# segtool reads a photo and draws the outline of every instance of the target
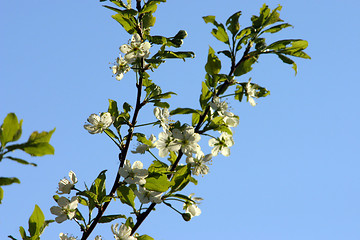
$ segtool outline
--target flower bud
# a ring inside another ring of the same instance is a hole
[[[183,213],[182,216],[185,221],[190,221],[191,219],[191,214],[189,213]]]
[[[177,39],[182,39],[186,38],[188,34],[187,33],[185,30],[181,30],[173,37]]]

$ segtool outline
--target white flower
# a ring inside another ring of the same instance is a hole
[[[202,198],[194,197],[195,198],[191,197],[194,195],[193,193],[189,195],[189,198],[193,201],[189,201],[185,203],[184,202],[183,208],[185,211],[191,215],[191,217],[198,216],[201,214],[201,211],[199,207],[197,206],[198,202],[198,201],[203,200]]]
[[[128,160],[126,160],[124,165],[123,167],[119,169],[119,174],[123,177],[124,177],[125,182],[129,184],[135,184],[144,185],[146,182],[145,178],[148,176],[148,171],[145,169],[141,169],[144,167],[143,166],[142,162],[138,161],[135,161],[131,168],[130,161]]]
[[[154,148],[155,146],[155,144],[156,138],[152,133],[149,139],[149,140],[151,143],[151,145],[145,144],[139,144],[136,149],[135,151],[130,151],[135,154],[138,153],[143,154],[151,148]]]
[[[120,81],[123,77],[125,73],[127,73],[130,69],[130,68],[127,61],[124,59],[123,59],[121,55],[117,58],[115,65],[111,67],[112,71],[115,76],[116,80]]]
[[[194,128],[192,126],[188,126],[182,133],[179,129],[174,129],[172,132],[174,137],[176,141],[181,147],[181,151],[187,156],[192,156],[193,153],[198,153],[201,149],[198,143],[196,142],[199,142],[201,138],[199,134],[194,132]]]
[[[113,119],[110,113],[106,112],[100,116],[95,114],[91,114],[87,120],[90,124],[86,124],[85,123],[84,128],[90,132],[88,133],[95,134],[100,133],[104,130],[111,126],[112,122],[113,124]]]
[[[225,112],[224,115],[223,120],[227,126],[232,127],[236,127],[239,123],[239,117],[230,112]]]
[[[171,132],[167,131],[165,132],[163,132],[159,133],[158,139],[155,143],[155,147],[159,150],[159,156],[161,157],[165,157],[168,155],[169,151],[178,151],[181,147],[181,145],[174,141],[174,139],[172,136]]]
[[[168,109],[166,108],[161,109],[157,107],[154,110],[154,114],[156,118],[160,121],[160,124],[164,130],[165,131],[169,130],[169,123],[168,125],[169,120],[168,119],[170,114]]]
[[[102,240],[102,237],[98,235],[99,236],[96,236],[94,240]]]
[[[220,116],[224,115],[226,111],[228,108],[228,106],[226,102],[225,101],[221,102],[220,103],[220,98],[216,96],[214,96],[212,100],[212,102],[210,102],[210,106],[213,110],[218,112]]]
[[[162,202],[161,196],[162,194],[162,192],[152,191],[150,191],[141,186],[140,185],[139,190],[135,190],[135,193],[141,203],[146,204],[150,202],[159,204],[160,203]]]
[[[223,156],[229,156],[230,154],[230,147],[234,145],[234,142],[232,136],[229,134],[224,132],[224,133],[221,134],[219,138],[213,138],[209,140],[209,146],[213,148],[211,152],[213,156],[217,156],[220,151]]]
[[[77,196],[73,196],[70,201],[66,198],[64,197],[60,197],[57,201],[57,202],[59,206],[54,206],[50,208],[51,213],[58,216],[54,219],[57,223],[61,223],[66,220],[74,218],[78,204],[78,200]]]
[[[72,171],[70,171],[69,174],[70,182],[69,180],[65,178],[60,180],[60,182],[58,184],[58,189],[57,193],[60,194],[69,194],[73,186],[77,183],[77,179],[75,173]]]
[[[256,98],[256,90],[253,85],[250,84],[251,79],[250,78],[246,86],[246,89],[248,100],[251,105],[252,106],[256,106],[256,104],[257,104],[253,98]]]
[[[132,36],[131,40],[130,45],[125,44],[120,47],[120,51],[125,54],[125,60],[131,64],[135,62],[138,58],[143,58],[141,57],[147,58],[150,54],[149,50],[151,46],[152,45],[148,42],[142,42],[140,35],[136,33]]]
[[[136,240],[136,238],[132,236],[130,236],[132,229],[124,224],[122,224],[118,229],[119,224],[117,222],[114,227],[114,225],[111,226],[111,229],[113,233],[116,240]]]
[[[59,235],[60,240],[76,240],[76,238],[74,237],[68,237],[67,234],[61,233]]]
[[[196,175],[197,177],[200,173],[202,175],[206,175],[209,171],[209,167],[206,165],[210,165],[209,160],[210,162],[212,158],[212,154],[208,154],[204,156],[204,154],[200,153],[202,154],[197,154],[195,158],[191,157],[187,157],[186,162],[186,163],[191,165],[192,169],[192,174]]]

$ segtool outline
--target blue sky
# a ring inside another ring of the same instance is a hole
[[[246,82],[249,78],[270,90],[272,95],[259,100],[256,108],[245,102],[237,103],[229,99],[232,111],[240,117],[240,123],[235,132],[231,156],[214,158],[210,174],[199,178],[199,184],[186,190],[185,194],[195,193],[205,199],[200,206],[202,214],[189,222],[184,222],[179,215],[160,204],[137,232],[151,236],[158,240],[198,239],[293,240],[301,239],[354,240],[360,238],[360,228],[359,121],[360,113],[357,92],[359,88],[357,55],[360,33],[357,25],[360,21],[358,1],[267,1],[271,8],[282,5],[281,18],[295,26],[270,39],[301,38],[309,42],[308,53],[313,60],[298,59],[298,73],[296,78],[292,69],[273,56],[262,57],[251,72],[238,80]],[[0,1],[0,118],[2,122],[8,112],[14,112],[23,120],[23,141],[34,131],[50,130],[57,127],[51,142],[55,149],[55,155],[35,159],[19,154],[39,164],[36,168],[3,161],[0,165],[0,176],[19,177],[22,184],[4,187],[5,197],[0,209],[0,240],[10,234],[17,237],[19,225],[27,227],[27,221],[36,203],[43,210],[47,219],[54,219],[48,208],[56,204],[51,198],[56,190],[58,181],[72,170],[77,173],[80,188],[85,182],[89,185],[101,170],[108,169],[109,188],[117,169],[117,149],[105,135],[90,135],[82,127],[89,115],[107,110],[108,98],[134,104],[134,75],[130,72],[120,83],[114,79],[109,68],[119,53],[118,47],[127,42],[130,36],[109,16],[113,13],[96,1],[53,1],[35,0],[22,2]],[[185,62],[173,60],[163,65],[150,76],[165,90],[179,93],[169,101],[172,107],[198,107],[197,103],[209,44],[218,52],[224,47],[210,35],[211,26],[204,23],[201,16],[214,15],[223,22],[235,11],[242,10],[241,26],[248,26],[251,15],[258,13],[263,1],[210,0],[205,2],[184,0],[172,1],[160,5],[156,14],[158,24],[152,29],[153,34],[172,36],[180,29],[185,29],[189,34],[182,49],[195,51],[196,58]],[[73,221],[60,224],[52,223],[41,239],[57,239],[60,232],[82,236]],[[113,239],[109,224],[96,229],[92,239],[99,233],[106,239]],[[120,213],[124,208],[117,202],[111,204],[111,213]],[[152,119],[150,108],[139,116],[143,119]],[[228,73],[228,65],[223,58],[223,73]],[[159,130],[149,128],[148,133]],[[131,156],[132,161],[138,160],[136,156]],[[207,139],[201,145],[207,145]]]

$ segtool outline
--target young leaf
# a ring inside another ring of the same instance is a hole
[[[33,236],[39,236],[41,233],[41,229],[43,226],[45,222],[45,218],[43,213],[37,204],[36,204],[33,212],[29,219],[28,225],[29,223],[29,228],[28,230],[30,234],[31,238]]]
[[[295,62],[291,59],[281,54],[277,53],[277,55],[284,63],[288,64],[292,64],[293,65],[292,69],[293,68],[295,72],[295,76],[297,73],[297,66]]]
[[[170,114],[170,115],[183,114],[188,114],[195,113],[200,114],[202,113],[198,110],[193,109],[189,108],[176,108],[176,109],[171,111]]]
[[[241,11],[239,11],[230,16],[226,22],[227,29],[234,35],[238,34],[237,33],[240,29],[239,18],[241,15]]]
[[[267,29],[261,32],[260,34],[265,33],[274,33],[278,32],[283,29],[288,27],[292,27],[292,25],[287,23],[282,23],[284,24],[280,24]]]
[[[209,89],[205,83],[206,82],[202,82],[202,92],[200,98],[200,104],[203,110],[204,109],[207,107],[208,100],[209,101],[212,96],[212,92]]]
[[[20,137],[21,135],[21,131],[22,121],[21,119],[19,123],[16,114],[14,113],[9,113],[4,120],[4,121],[0,128],[0,136],[1,146],[3,147],[9,142],[17,141]]]
[[[4,192],[2,188],[0,186],[0,205],[2,202]]]
[[[107,216],[102,216],[99,221],[99,223],[107,223],[117,219],[122,218],[126,219],[128,218],[124,215],[105,215]]]
[[[0,177],[0,186],[10,185],[14,183],[20,183],[20,180],[18,178],[12,177],[14,178]]]
[[[188,165],[184,165],[186,166],[182,166],[178,167],[171,181],[172,184],[171,191],[172,192],[180,191],[189,183],[191,175],[191,170]]]
[[[137,236],[137,240],[153,240],[155,239],[147,235],[142,235],[138,237]]]
[[[256,62],[257,58],[258,57],[253,56],[243,61],[239,64],[235,70],[234,75],[236,76],[240,76],[245,74],[252,70],[252,65]]]
[[[132,207],[133,208],[135,208],[135,202],[134,204],[135,196],[135,195],[133,191],[130,187],[124,186],[119,186],[117,190],[117,194],[120,199],[121,202],[126,204]]]
[[[168,179],[166,175],[167,174],[152,174],[151,176],[146,178],[146,183],[144,187],[148,190],[152,191],[163,192],[167,191],[169,188],[171,184]]]
[[[29,162],[25,160],[19,158],[15,158],[10,156],[5,156],[7,157],[3,157],[14,161],[15,161],[21,164],[28,165],[37,166],[37,164]]]
[[[220,72],[221,68],[221,62],[217,56],[215,54],[215,50],[214,52],[213,48],[209,47],[207,63],[206,62],[205,68],[206,72],[210,74],[211,75],[217,74]]]

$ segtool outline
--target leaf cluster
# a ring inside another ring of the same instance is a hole
[[[23,120],[18,121],[18,119],[15,113],[9,113],[5,118],[0,128],[0,140],[1,144],[0,149],[0,162],[4,159],[8,159],[16,162],[21,164],[28,165],[37,166],[37,164],[33,163],[17,157],[8,155],[16,150],[21,150],[31,156],[42,156],[50,154],[54,154],[54,148],[49,142],[52,135],[55,129],[48,132],[42,132],[40,133],[36,131],[31,134],[27,141],[27,142],[19,144],[10,144],[19,140],[22,134],[22,124]],[[15,177],[0,177],[0,203],[3,198],[3,190],[1,186],[8,185],[15,183],[20,183],[19,179]]]

